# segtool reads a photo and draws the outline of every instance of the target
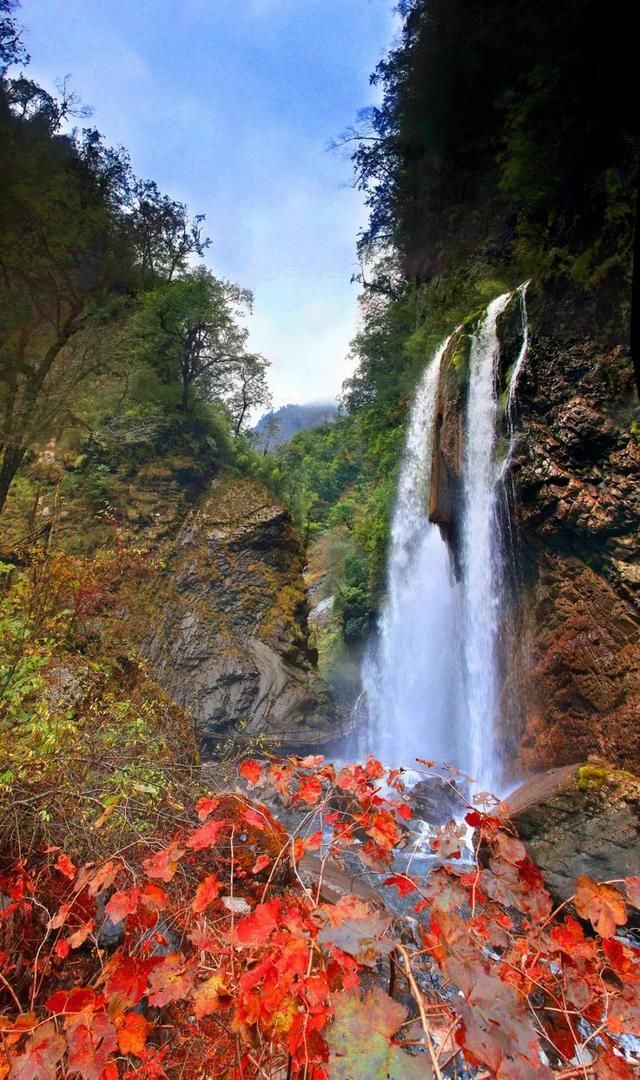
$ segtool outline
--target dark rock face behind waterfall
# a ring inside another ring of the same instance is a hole
[[[260,483],[235,477],[215,480],[207,494],[186,517],[167,559],[163,585],[155,601],[156,622],[144,646],[158,680],[177,702],[193,714],[197,738],[206,752],[228,739],[240,742],[262,736],[270,745],[298,748],[322,743],[339,733],[339,721],[331,696],[315,671],[316,655],[308,646],[307,611],[302,575],[304,562],[301,545],[286,508],[276,503]]]
[[[513,581],[503,597],[505,632],[502,639],[502,736],[510,757],[527,770],[585,760],[592,754],[635,769],[640,765],[640,563],[640,443],[634,418],[636,405],[632,363],[622,346],[606,347],[591,340],[573,341],[537,336],[534,330],[516,388],[515,431],[505,483],[505,512],[512,546],[504,554]],[[449,350],[442,365],[437,406],[429,509],[430,519],[438,523],[459,564],[459,537],[462,508],[461,465],[466,393],[463,345]],[[501,326],[502,356],[497,376],[504,403],[498,437],[507,438],[506,398],[512,360],[521,345],[515,332],[517,309],[512,304]]]
[[[528,653],[522,689],[525,717],[521,756],[526,768],[583,760],[590,754],[632,766],[640,764],[640,565],[637,548],[640,526],[640,448],[631,418],[634,401],[633,372],[629,356],[620,348],[604,349],[588,341],[568,343],[533,338],[519,387],[519,429],[512,469],[523,578],[520,618],[529,628]]]

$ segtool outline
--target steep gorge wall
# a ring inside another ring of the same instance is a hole
[[[503,609],[501,722],[509,756],[526,770],[586,760],[592,754],[636,769],[640,764],[640,515],[640,442],[637,431],[637,403],[631,359],[621,345],[607,348],[591,340],[570,341],[538,336],[534,317],[530,342],[517,385],[516,423],[508,470],[503,478],[504,498],[505,583]],[[458,566],[466,389],[465,336],[455,337],[442,365],[437,405],[429,515],[440,526]],[[505,454],[508,440],[506,409],[508,380],[522,340],[516,304],[511,302],[501,326],[502,349],[497,391],[502,401],[498,437]]]
[[[621,347],[606,349],[591,341],[560,342],[533,336],[519,388],[519,422],[512,472],[516,500],[513,509],[519,537],[523,577],[521,619],[530,629],[522,692],[525,716],[521,747],[523,765],[532,767],[585,760],[590,753],[637,768],[640,761],[640,451],[632,417],[637,404],[630,358]]]

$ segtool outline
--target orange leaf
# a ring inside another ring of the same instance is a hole
[[[575,906],[579,916],[590,920],[597,933],[603,938],[609,938],[614,936],[616,932],[616,926],[625,924],[627,920],[627,912],[625,903],[621,894],[615,887],[604,884],[597,884],[591,878],[585,876],[578,878],[576,885]]]
[[[140,898],[140,891],[137,887],[130,890],[117,892],[116,891],[105,906],[105,911],[114,925],[121,922],[129,915],[135,914],[138,909]]]
[[[227,824],[227,820],[211,820],[190,834],[186,841],[187,847],[197,850],[202,850],[213,846],[217,841],[220,832]]]
[[[218,897],[222,886],[215,874],[209,874],[198,886],[192,904],[192,910],[196,913],[201,913]]]
[[[241,764],[239,769],[240,775],[250,783],[256,785],[262,773],[262,768],[258,762],[254,760],[246,760]]]
[[[145,1048],[148,1032],[151,1026],[144,1016],[134,1012],[130,1012],[125,1015],[123,1024],[117,1031],[118,1046],[122,1054],[133,1054],[140,1057]]]
[[[220,802],[219,798],[208,796],[202,796],[196,804],[196,808],[199,820],[203,821],[218,807]]]
[[[252,868],[252,873],[256,874],[260,872],[268,866],[271,862],[270,857],[264,854],[258,856],[254,865]]]
[[[310,805],[316,804],[322,795],[322,786],[319,780],[314,776],[304,776],[301,777],[298,789],[294,797],[298,801],[302,801]]]
[[[389,811],[380,811],[371,816],[364,829],[367,833],[377,845],[387,850],[393,849],[402,838],[395,820]]]
[[[219,1009],[228,1008],[232,1002],[232,998],[228,992],[223,976],[216,973],[199,985],[193,995],[195,1017],[200,1019]]]
[[[143,906],[153,911],[158,912],[166,910],[169,901],[165,891],[159,886],[152,882],[146,882],[143,886],[140,892],[140,899]]]
[[[61,853],[55,863],[55,868],[65,876],[72,880],[76,876],[77,868],[70,858],[66,854]]]
[[[148,996],[148,1000],[151,1005],[162,1006],[183,998],[187,997],[193,985],[193,972],[187,968],[184,958],[181,954],[172,953],[162,958],[162,962],[154,968],[150,976],[150,988]]]
[[[176,842],[172,842],[165,848],[143,862],[143,866],[148,877],[154,879],[158,879],[168,883],[172,880],[176,872],[179,860],[185,852],[180,848]]]
[[[79,948],[86,940],[93,931],[94,927],[94,920],[90,919],[74,933],[69,937],[68,942],[69,946],[73,949]]]
[[[320,829],[304,839],[304,846],[306,851],[315,851],[320,849],[322,845],[323,834]]]

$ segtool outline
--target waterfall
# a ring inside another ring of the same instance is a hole
[[[498,751],[495,728],[497,697],[497,642],[500,612],[500,552],[497,513],[497,479],[495,459],[497,394],[497,366],[500,350],[496,322],[511,298],[508,292],[492,302],[471,341],[469,382],[465,429],[463,538],[464,638],[466,706],[469,746],[469,771],[481,788],[496,790],[499,785]]]
[[[410,766],[416,755],[453,763],[474,777],[479,789],[500,792],[503,770],[497,728],[499,681],[499,651],[503,603],[502,545],[499,524],[499,496],[504,473],[496,460],[497,390],[500,349],[496,323],[514,295],[509,292],[492,301],[471,337],[463,451],[459,574],[455,575],[450,552],[438,526],[427,520],[436,410],[442,360],[461,327],[443,342],[426,369],[415,394],[400,471],[397,496],[391,527],[387,597],[380,619],[378,636],[363,667],[363,685],[370,712],[368,747],[388,762]],[[512,436],[516,385],[528,346],[526,283],[518,289],[522,322],[522,344],[514,364],[508,393],[507,424]]]
[[[432,461],[434,421],[441,362],[452,337],[447,338],[439,348],[419,384],[412,409],[400,472],[397,499],[392,521],[388,576],[388,598],[382,614],[377,649],[368,657],[363,669],[363,682],[372,715],[373,744],[383,760],[406,765],[427,752],[440,759],[458,756],[452,742],[452,718],[458,711],[460,656],[455,632],[458,595],[449,552],[438,527],[428,521],[427,514]]]

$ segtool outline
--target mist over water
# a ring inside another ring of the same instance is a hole
[[[491,302],[470,341],[468,393],[464,420],[463,483],[460,571],[456,578],[450,551],[438,527],[428,517],[435,420],[441,364],[455,333],[444,341],[427,367],[417,389],[408,428],[392,524],[388,569],[388,595],[380,618],[378,638],[370,650],[363,669],[363,686],[369,709],[368,749],[389,763],[411,766],[418,755],[453,764],[474,777],[480,789],[501,792],[503,767],[498,726],[499,650],[503,596],[503,548],[498,517],[498,502],[502,480],[500,464],[496,459],[497,379],[500,350],[496,323],[514,295],[507,293]],[[512,428],[512,394],[525,357],[528,339],[525,298],[525,285],[518,290],[522,317],[523,343],[515,362],[509,392],[509,424]]]

